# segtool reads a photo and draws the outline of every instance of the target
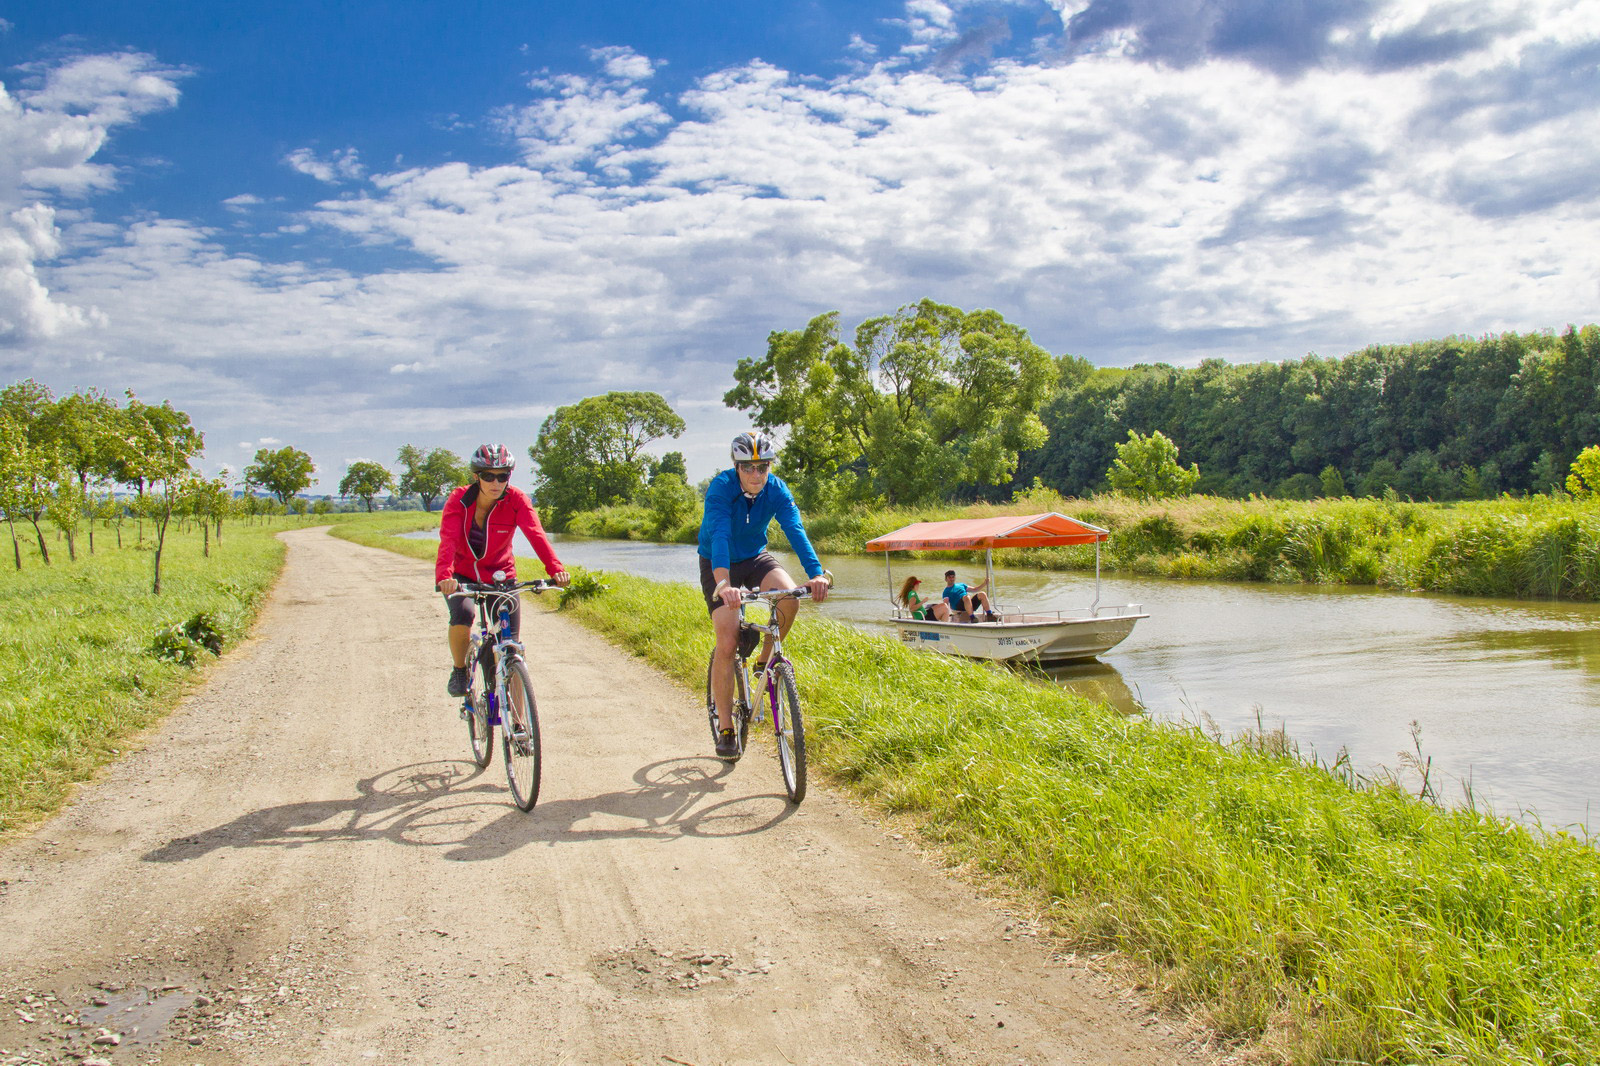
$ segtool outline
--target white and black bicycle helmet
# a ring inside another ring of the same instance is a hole
[[[777,457],[777,446],[772,437],[758,431],[742,432],[734,438],[731,447],[731,457],[734,462],[763,461],[774,461]]]
[[[470,470],[476,475],[486,470],[510,470],[515,468],[515,456],[504,444],[483,444],[475,451],[469,461]]]

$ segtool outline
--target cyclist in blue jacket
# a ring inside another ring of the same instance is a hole
[[[719,727],[716,755],[736,759],[738,751],[732,720],[733,665],[739,625],[739,587],[767,590],[797,587],[776,559],[767,550],[767,529],[775,517],[807,572],[812,599],[823,602],[829,587],[822,567],[805,532],[800,512],[785,482],[770,471],[778,452],[773,439],[759,432],[745,432],[734,438],[730,454],[735,467],[715,476],[707,490],[699,538],[700,577],[716,640],[712,677],[712,695],[717,708]],[[797,600],[787,599],[776,605],[780,631],[786,637],[798,608]],[[762,648],[754,670],[759,674],[770,654],[770,639]]]

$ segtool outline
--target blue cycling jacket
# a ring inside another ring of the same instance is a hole
[[[799,510],[790,491],[780,477],[770,474],[764,488],[753,500],[745,497],[734,468],[714,476],[707,491],[699,538],[699,554],[709,559],[713,568],[728,568],[732,563],[752,558],[767,549],[767,529],[775,517],[810,578],[821,576],[823,569],[805,532]]]

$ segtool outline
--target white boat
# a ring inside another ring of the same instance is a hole
[[[904,644],[925,650],[999,661],[1053,663],[1096,657],[1118,644],[1131,633],[1137,620],[1148,617],[1140,604],[1101,606],[1099,544],[1110,536],[1109,531],[1054,512],[1042,514],[916,523],[867,542],[866,551],[884,551],[892,606],[891,620]],[[983,549],[988,589],[998,621],[939,621],[915,618],[896,600],[889,552],[907,550],[948,550],[953,549]],[[1008,606],[994,597],[993,548],[1052,546],[1090,543],[1096,547],[1096,589],[1094,602],[1081,612],[1039,612]]]

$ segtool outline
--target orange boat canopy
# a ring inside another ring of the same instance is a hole
[[[932,549],[977,549],[1054,546],[1097,543],[1110,537],[1109,531],[1051,511],[1043,514],[915,523],[869,541],[864,547],[869,551]]]

